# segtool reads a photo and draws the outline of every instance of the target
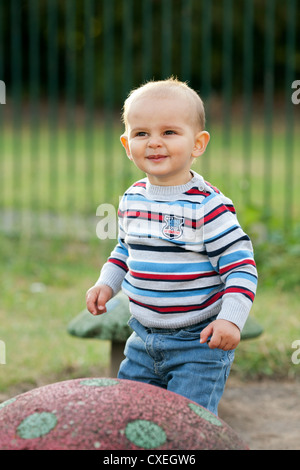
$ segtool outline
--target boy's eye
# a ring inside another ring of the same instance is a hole
[[[167,135],[171,135],[175,134],[175,131],[171,130],[166,130],[165,133]]]
[[[142,131],[140,131],[136,133],[137,138],[138,137],[142,137],[146,135],[146,132]]]

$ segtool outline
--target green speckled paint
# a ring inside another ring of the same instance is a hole
[[[214,415],[207,410],[195,404],[189,403],[189,408],[193,411],[199,416],[212,424],[218,426],[223,426],[221,421]]]
[[[0,410],[8,405],[12,403],[16,400],[16,398],[12,398],[8,400],[7,400],[4,402],[0,404]]]
[[[119,384],[118,383],[118,381],[113,379],[108,379],[104,378],[96,379],[89,379],[83,380],[79,383],[82,385],[96,387],[100,386],[102,387],[106,387]]]
[[[162,445],[166,442],[166,435],[163,429],[152,421],[142,420],[136,420],[127,424],[125,431],[125,434],[128,440],[129,440],[134,444],[144,449],[154,449]]]
[[[34,413],[25,418],[20,424],[17,429],[17,432],[20,437],[24,439],[31,439],[43,436],[47,434],[56,426],[57,422],[57,417],[53,413],[45,412],[39,413]]]

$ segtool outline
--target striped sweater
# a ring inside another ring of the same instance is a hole
[[[249,313],[256,292],[257,274],[251,242],[238,223],[232,202],[217,189],[209,184],[197,173],[193,172],[193,177],[187,184],[179,186],[152,186],[146,177],[132,185],[125,193],[119,205],[119,234],[118,243],[103,267],[96,285],[101,284],[110,285],[115,295],[121,288],[129,298],[132,315],[146,327],[177,328],[193,325],[213,316],[233,322],[242,330]]]

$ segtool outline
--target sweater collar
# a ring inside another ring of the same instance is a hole
[[[191,172],[193,176],[191,180],[187,183],[182,185],[170,186],[166,186],[152,185],[146,177],[146,189],[148,194],[152,196],[168,197],[182,194],[194,187],[198,187],[201,190],[203,190],[205,185],[203,177],[192,170]]]

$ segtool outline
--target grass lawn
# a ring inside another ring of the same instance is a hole
[[[110,343],[96,340],[84,340],[69,336],[66,330],[69,321],[85,307],[85,292],[96,279],[101,265],[109,253],[111,246],[98,240],[87,242],[39,239],[21,239],[2,236],[0,242],[0,250],[1,268],[0,339],[6,343],[6,365],[0,365],[0,393],[6,393],[10,388],[20,384],[32,388],[41,384],[82,376],[100,376],[107,373],[109,362]],[[300,338],[299,293],[298,275],[289,274],[290,262],[299,263],[299,245],[287,251],[276,245],[275,250],[278,256],[274,258],[270,255],[274,252],[269,245],[268,249],[258,250],[258,262],[262,264],[260,285],[252,313],[265,330],[260,338],[241,342],[238,348],[233,372],[241,377],[271,376],[292,377],[300,374],[300,366],[292,363],[292,342]]]
[[[0,366],[0,392],[12,385],[22,382],[36,385],[41,380],[53,377],[68,378],[77,375],[84,375],[95,366],[100,376],[109,365],[109,343],[92,340],[83,340],[67,335],[68,322],[85,307],[85,292],[96,279],[102,259],[98,247],[77,243],[56,241],[34,240],[27,242],[3,238],[1,242],[1,281],[2,291],[0,309],[0,337],[6,344],[6,364]]]

